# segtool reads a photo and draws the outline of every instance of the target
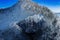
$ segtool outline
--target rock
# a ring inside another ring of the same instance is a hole
[[[44,16],[43,17],[38,14],[38,15],[31,16],[27,18],[24,20],[17,23],[18,26],[22,29],[22,32],[25,32],[26,35],[31,38],[31,40],[55,40],[55,37],[56,37],[57,33],[56,31],[58,31],[58,30],[56,30],[56,27],[52,23],[50,25],[47,20],[44,18]],[[56,31],[55,30],[56,30]]]
[[[40,14],[36,14],[32,16],[30,16],[21,21],[16,22],[10,25],[12,27],[2,31],[0,31],[0,38],[6,40],[59,40],[59,37],[58,39],[56,38],[60,36],[59,35],[60,33],[57,32],[60,32],[59,29],[58,25],[56,24],[55,26],[55,23],[58,23],[54,21],[55,22],[49,23],[45,17],[44,19],[44,16]]]
[[[3,40],[60,40],[60,36],[59,35],[60,35],[60,30],[59,30],[60,26],[59,26],[60,23],[58,24],[59,21],[57,20],[56,16],[53,14],[53,12],[51,12],[51,10],[48,9],[49,8],[39,5],[31,1],[31,0],[19,0],[19,2],[17,4],[10,8],[4,9],[4,10],[0,10],[0,16],[2,16],[0,17],[1,20],[0,20],[1,22],[0,22],[0,25],[1,27],[6,27],[6,26],[10,28],[7,28],[6,30],[0,31],[0,39],[2,40],[3,39]],[[27,16],[27,14],[29,15]],[[30,14],[32,14],[32,16]],[[16,21],[18,21],[17,23]],[[33,14],[35,14],[33,15]],[[23,17],[25,17],[23,18]],[[28,17],[26,18],[26,17]],[[30,16],[29,16],[30,15]],[[1,18],[2,17],[2,18]],[[21,20],[22,20],[22,21]],[[15,22],[16,22],[16,23]],[[11,24],[11,25],[10,25]]]

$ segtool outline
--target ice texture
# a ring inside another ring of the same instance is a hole
[[[17,4],[12,7],[2,10],[0,10],[0,30],[1,28],[0,33],[0,40],[60,40],[60,18],[56,16],[53,12],[46,7],[44,6],[39,5],[36,3],[32,2],[32,0],[19,0],[19,2]]]

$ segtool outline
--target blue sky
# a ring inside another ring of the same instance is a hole
[[[43,5],[47,7],[54,12],[60,12],[60,0],[32,0],[35,2],[41,5]],[[2,8],[6,8],[10,7],[15,4],[18,0],[0,0],[0,10]]]
[[[60,0],[32,0],[35,2],[41,5],[43,5],[47,7],[54,12],[60,12]]]
[[[18,0],[0,0],[0,10],[2,8],[6,8],[10,7],[15,4]]]

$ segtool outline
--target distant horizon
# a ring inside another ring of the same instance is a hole
[[[60,0],[31,0],[41,5],[48,7],[52,12],[56,13],[60,13]]]

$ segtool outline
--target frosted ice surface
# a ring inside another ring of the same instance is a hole
[[[29,16],[30,17],[26,18],[26,21],[30,21],[29,20],[33,21],[37,23],[42,19],[43,19],[43,16],[38,14],[39,15]]]

